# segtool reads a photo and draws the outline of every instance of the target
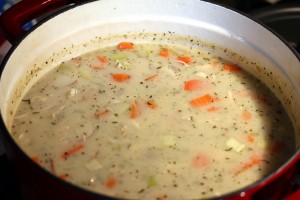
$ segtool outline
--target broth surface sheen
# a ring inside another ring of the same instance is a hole
[[[263,83],[239,67],[198,48],[163,44],[137,44],[127,41],[114,46],[106,47],[72,59],[63,63],[51,71],[33,86],[24,97],[15,115],[11,132],[16,141],[33,160],[60,178],[87,189],[95,192],[127,199],[176,200],[207,198],[223,195],[246,186],[270,174],[286,161],[294,153],[294,142],[293,127],[286,112],[278,99]]]

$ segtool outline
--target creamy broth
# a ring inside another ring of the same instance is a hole
[[[172,45],[148,44],[136,44],[129,41],[88,53],[63,63],[45,76],[30,89],[23,99],[16,113],[11,131],[16,141],[33,160],[60,178],[93,191],[122,198],[133,199],[145,199],[174,200],[206,198],[225,194],[246,186],[264,177],[275,170],[293,154],[295,141],[292,124],[278,99],[263,83],[236,65],[197,48]]]

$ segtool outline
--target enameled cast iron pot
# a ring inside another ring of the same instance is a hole
[[[46,71],[64,61],[94,49],[94,45],[86,42],[93,38],[116,34],[125,34],[129,32],[174,32],[180,35],[188,35],[229,49],[264,67],[264,72],[270,72],[271,76],[262,80],[268,85],[275,84],[278,89],[274,91],[283,103],[294,124],[296,141],[294,154],[284,165],[265,178],[247,187],[218,198],[223,199],[281,199],[291,191],[291,181],[297,170],[297,163],[300,158],[300,119],[300,90],[300,57],[284,41],[259,23],[233,10],[207,2],[196,0],[114,0],[89,1],[82,3],[78,0],[24,0],[1,16],[1,28],[9,41],[13,42],[13,46],[2,64],[0,86],[1,136],[5,141],[6,151],[14,169],[23,199],[37,200],[46,199],[56,200],[63,199],[81,200],[100,199],[113,199],[113,198],[97,195],[66,183],[53,176],[31,161],[16,144],[8,132],[16,106],[29,85]],[[23,36],[22,24],[51,10],[72,3],[76,3],[53,14],[41,22],[28,33]],[[259,77],[264,78],[259,69],[247,69]]]

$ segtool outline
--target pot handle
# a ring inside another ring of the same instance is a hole
[[[295,188],[293,192],[283,199],[286,200],[299,200],[300,198],[300,154],[298,154],[298,162],[296,164],[296,174],[294,178],[295,180],[294,179],[295,184],[294,188]]]
[[[26,31],[23,29],[23,25],[30,21],[46,14],[57,9],[69,4],[81,2],[85,0],[23,0],[13,6],[3,13],[0,17],[0,29],[3,33],[7,40],[12,44],[17,42],[21,38],[25,35]]]

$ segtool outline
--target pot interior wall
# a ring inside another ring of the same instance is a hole
[[[3,71],[0,86],[0,99],[1,113],[8,130],[11,125],[13,115],[23,95],[38,78],[57,65],[62,62],[89,51],[102,47],[115,44],[121,39],[128,37],[128,40],[133,39],[137,42],[158,42],[169,43],[169,37],[162,37],[158,40],[153,41],[153,37],[146,33],[164,33],[168,36],[177,34],[207,42],[202,47],[213,50],[217,54],[230,60],[235,59],[234,62],[242,66],[262,80],[276,93],[289,113],[295,127],[297,144],[296,149],[300,144],[300,122],[296,119],[300,118],[300,112],[299,108],[300,94],[299,88],[300,84],[300,62],[293,52],[276,36],[259,24],[231,10],[206,2],[195,0],[186,1],[178,0],[167,0],[163,1],[157,0],[129,0],[125,1],[119,0],[101,0],[75,7],[43,23],[27,36],[20,43],[10,56]],[[137,39],[129,37],[135,33],[142,33]],[[175,41],[183,45],[188,42],[179,39]],[[216,51],[214,45],[223,47]],[[242,55],[241,58],[232,52]],[[227,48],[231,51],[223,51]]]

